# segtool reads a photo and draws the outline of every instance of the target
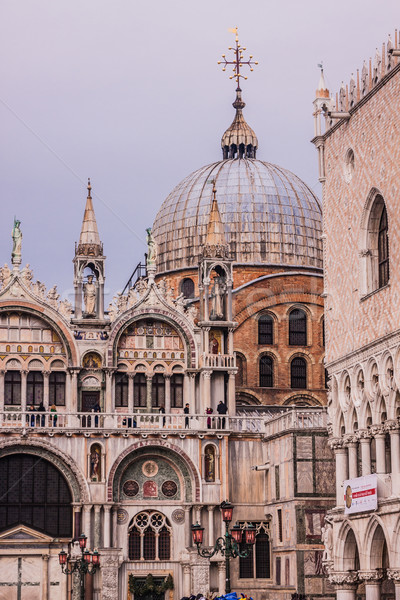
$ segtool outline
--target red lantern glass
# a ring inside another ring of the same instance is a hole
[[[220,506],[222,513],[222,518],[224,522],[231,522],[232,520],[233,506],[230,502],[226,501],[220,505]]]
[[[65,565],[67,562],[67,553],[65,551],[61,551],[59,554],[59,564],[61,565]]]
[[[91,553],[87,550],[85,550],[83,557],[86,563],[88,564],[92,561],[92,557]]]
[[[87,540],[87,537],[83,534],[81,534],[78,539],[79,539],[79,543],[80,547],[82,550],[85,549]]]
[[[193,540],[194,544],[199,545],[203,544],[203,538],[204,528],[198,523],[197,523],[191,527],[192,531]]]
[[[237,544],[239,544],[243,541],[242,540],[243,531],[237,522],[233,528],[232,527],[231,533],[232,537]]]
[[[255,544],[256,529],[254,525],[250,524],[245,530],[245,538],[246,544],[251,545]]]
[[[100,564],[100,556],[98,552],[96,551],[94,551],[92,557],[92,563],[97,566],[98,565]]]

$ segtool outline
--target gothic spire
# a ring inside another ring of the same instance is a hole
[[[88,184],[87,188],[88,192],[85,209],[79,242],[77,249],[77,254],[89,256],[97,256],[101,255],[103,250],[98,231],[97,224],[92,201],[90,179],[88,179]]]
[[[219,210],[216,195],[215,181],[213,181],[213,198],[210,212],[205,245],[203,251],[204,256],[227,257],[229,253],[229,249],[225,235],[224,227]]]

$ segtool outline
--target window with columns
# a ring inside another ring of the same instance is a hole
[[[163,373],[155,373],[152,378],[152,407],[156,408],[161,406],[165,406],[165,379]]]
[[[171,378],[170,386],[171,402],[171,408],[183,408],[183,390],[184,378],[182,374],[174,374]]]
[[[169,560],[171,556],[171,527],[169,521],[162,513],[155,511],[144,511],[137,514],[132,520],[129,527],[128,551],[130,560],[146,560],[150,561],[157,560]]]
[[[43,400],[43,389],[44,391],[43,372],[34,371],[30,371],[27,376],[27,405],[39,405]]]
[[[49,405],[65,406],[66,388],[66,374],[63,372],[52,372],[49,376]]]
[[[128,407],[128,394],[129,384],[128,375],[125,373],[117,373],[115,377],[115,407]]]
[[[5,405],[16,406],[21,405],[21,375],[20,371],[8,371],[5,373],[4,384],[4,401]]]
[[[244,558],[239,557],[239,578],[260,579],[270,579],[271,575],[270,554],[270,547],[269,528],[268,523],[260,522],[252,523],[257,529],[255,545],[250,548],[250,552],[248,556]],[[245,549],[245,544],[241,544],[241,550]],[[248,524],[250,523],[240,523],[240,525]]]
[[[146,400],[147,388],[146,377],[144,373],[137,373],[134,377],[134,407],[146,407]]]

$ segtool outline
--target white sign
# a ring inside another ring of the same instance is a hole
[[[377,475],[375,474],[369,475],[344,481],[343,485],[344,489],[344,496],[345,514],[350,514],[373,510],[377,510]]]

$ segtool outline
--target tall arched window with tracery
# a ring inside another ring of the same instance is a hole
[[[130,560],[170,560],[171,554],[171,536],[172,528],[166,516],[157,511],[142,511],[133,518],[129,526],[128,552]]]
[[[363,238],[360,253],[362,263],[362,267],[361,271],[362,275],[362,293],[367,294],[377,290],[387,285],[389,281],[390,272],[389,265],[389,228],[388,217],[384,199],[378,192],[375,196],[370,196],[364,215],[361,230]]]
[[[389,278],[389,255],[388,232],[388,226],[387,213],[384,205],[383,208],[379,224],[378,245],[378,259],[379,281],[379,288],[380,288],[388,284]]]

